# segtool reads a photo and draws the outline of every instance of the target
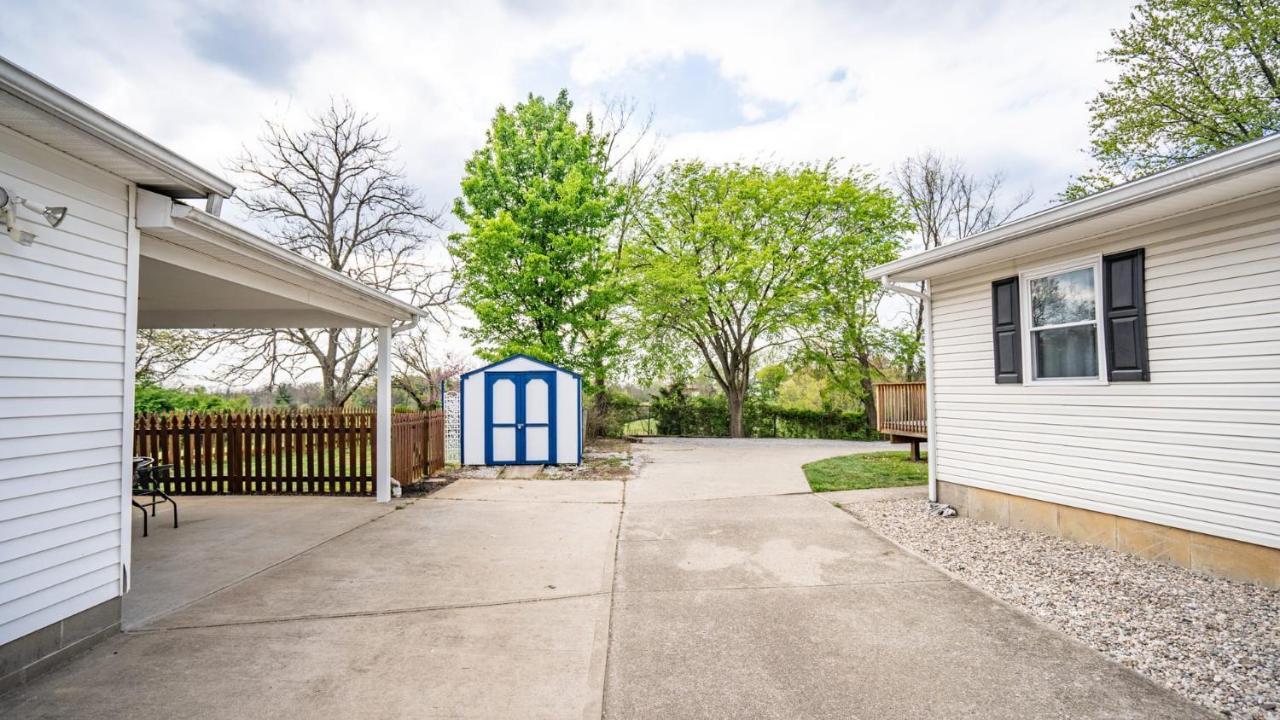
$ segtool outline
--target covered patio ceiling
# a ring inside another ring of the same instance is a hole
[[[421,312],[415,307],[366,286],[346,276],[315,263],[214,216],[155,193],[139,190],[138,225],[141,233],[138,289],[138,328],[190,328],[390,327],[414,321]]]

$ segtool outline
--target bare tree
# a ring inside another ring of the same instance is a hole
[[[599,115],[598,134],[604,139],[607,168],[612,181],[622,192],[622,206],[614,223],[609,229],[614,269],[623,277],[622,260],[625,246],[636,229],[658,165],[664,138],[655,130],[653,108],[642,111],[636,100],[622,96],[604,99]],[[619,317],[627,308],[615,307],[608,310],[611,322],[598,324],[612,332],[629,325]],[[600,392],[594,395],[595,412],[602,417],[608,410],[608,393]],[[604,388],[606,379],[604,365],[599,365],[596,377],[591,378],[595,387]],[[599,342],[594,338],[583,338],[586,346],[607,346],[607,342]]]
[[[397,147],[375,125],[375,117],[357,112],[348,102],[335,100],[303,130],[294,130],[280,122],[268,121],[257,150],[245,148],[231,169],[247,180],[245,192],[238,197],[251,216],[260,221],[279,244],[373,288],[408,299],[438,322],[453,294],[451,274],[431,261],[429,244],[439,223],[439,213],[426,210],[416,188],[407,182],[393,158]],[[318,368],[325,404],[342,405],[375,370],[376,329],[309,329],[301,328],[230,333],[218,338],[218,347],[239,349],[237,359],[220,368],[225,379],[243,384],[266,377],[273,385],[279,375],[293,377]]]
[[[425,410],[442,401],[439,393],[441,381],[465,372],[468,366],[464,358],[450,352],[438,353],[433,351],[425,329],[419,328],[397,337],[394,349],[395,371],[393,375],[393,383],[412,398],[418,410]]]
[[[946,157],[934,150],[927,150],[902,162],[891,171],[891,180],[907,207],[911,219],[917,227],[919,248],[929,250],[1005,223],[1029,204],[1034,194],[1030,188],[1016,194],[1010,194],[1005,187],[1005,176],[998,172],[982,177],[970,173],[962,161]],[[923,336],[923,305],[913,300],[911,333],[914,337],[913,347],[920,348]],[[905,362],[904,370],[909,378],[917,379],[923,376],[922,361],[917,352]]]
[[[137,377],[158,383],[172,379],[188,365],[196,360],[209,349],[211,343],[216,342],[214,335],[197,331],[161,329],[142,329],[137,332],[135,372]]]

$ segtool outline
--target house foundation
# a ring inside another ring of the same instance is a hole
[[[119,632],[121,623],[121,598],[117,597],[70,616],[0,646],[0,695],[62,664],[71,658]]]
[[[1149,559],[1228,579],[1280,588],[1280,549],[1268,547],[1040,500],[943,481],[938,481],[939,501],[957,508],[959,515],[1003,526],[1063,537],[1087,544],[1103,546]]]

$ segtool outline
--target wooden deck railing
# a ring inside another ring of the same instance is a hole
[[[151,457],[174,468],[163,489],[170,494],[293,494],[374,495],[376,462],[375,412],[324,409],[292,412],[202,413],[139,414],[135,419],[134,455]],[[394,413],[392,423],[391,475],[404,486],[419,481],[443,467],[443,412]]]
[[[892,438],[896,436],[920,439],[927,438],[927,419],[926,384],[922,382],[906,382],[902,383],[882,383],[874,385],[877,431]]]

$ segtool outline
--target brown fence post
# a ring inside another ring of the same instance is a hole
[[[227,425],[228,457],[228,479],[229,491],[234,494],[243,494],[244,490],[243,457],[243,436],[241,431],[242,419],[241,414],[229,414]]]

